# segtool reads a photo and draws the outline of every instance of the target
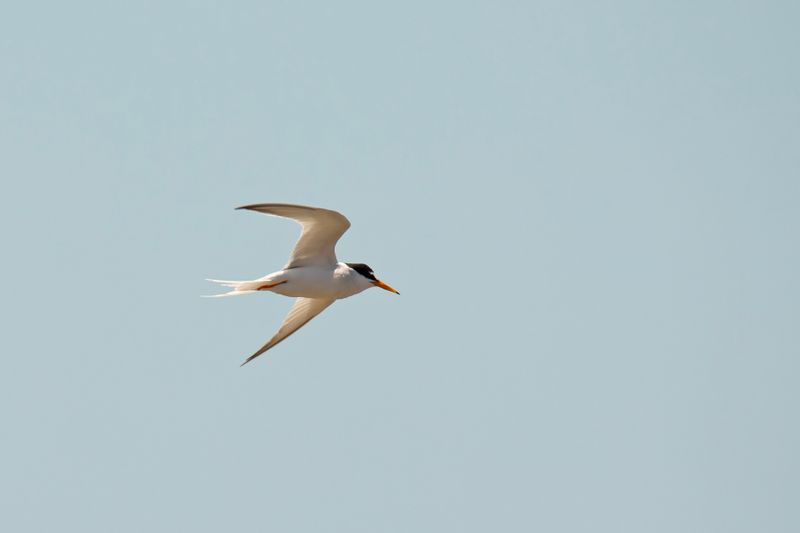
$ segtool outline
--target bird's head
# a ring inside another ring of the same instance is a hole
[[[372,269],[372,268],[365,264],[361,263],[346,263],[348,267],[349,267],[371,283],[372,285],[397,294],[401,294],[396,289],[376,278]]]

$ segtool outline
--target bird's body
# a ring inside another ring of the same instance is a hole
[[[238,208],[252,210],[271,215],[294,219],[304,227],[286,266],[281,270],[253,281],[229,281],[211,280],[233,289],[229,292],[215,296],[233,296],[265,291],[296,298],[294,306],[273,338],[258,351],[248,358],[245,363],[262,354],[289,336],[338,299],[347,298],[374,286],[397,293],[395,289],[377,279],[370,267],[362,263],[342,263],[337,261],[335,253],[335,243],[350,226],[349,221],[340,213],[330,210],[290,204],[257,204]]]
[[[275,285],[267,290],[284,296],[295,297],[326,298],[341,299],[357,294],[373,286],[369,281],[346,264],[340,262],[335,264],[333,268],[326,266],[311,266],[291,268],[278,271],[250,283],[255,287],[266,285]]]

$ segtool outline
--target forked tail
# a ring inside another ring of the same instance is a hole
[[[255,281],[233,281],[223,280],[207,279],[207,281],[217,283],[225,287],[234,289],[228,292],[214,295],[206,295],[202,297],[214,298],[234,296],[248,294],[258,292],[257,289],[259,282]]]

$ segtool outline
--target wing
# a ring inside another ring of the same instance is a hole
[[[244,361],[242,366],[270,349],[288,337],[307,323],[335,301],[334,299],[314,298],[301,298],[296,299],[293,306],[275,335],[263,346],[256,352]]]
[[[302,232],[290,256],[288,263],[284,268],[290,268],[315,265],[331,266],[336,264],[335,245],[338,240],[350,226],[348,219],[336,211],[299,205],[283,204],[255,204],[237,208],[252,210],[271,215],[292,219],[301,224]]]

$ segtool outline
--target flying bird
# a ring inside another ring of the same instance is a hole
[[[377,287],[398,294],[397,290],[377,278],[371,268],[363,263],[339,263],[335,253],[335,244],[350,226],[349,220],[337,211],[300,205],[271,203],[249,205],[236,208],[294,220],[302,226],[301,234],[290,255],[288,262],[281,270],[253,281],[240,281],[208,280],[233,289],[229,292],[213,296],[222,297],[248,294],[263,291],[267,291],[296,298],[294,304],[278,330],[271,339],[242,363],[244,365],[280,343],[303,326],[337,300],[352,296],[372,287]]]

